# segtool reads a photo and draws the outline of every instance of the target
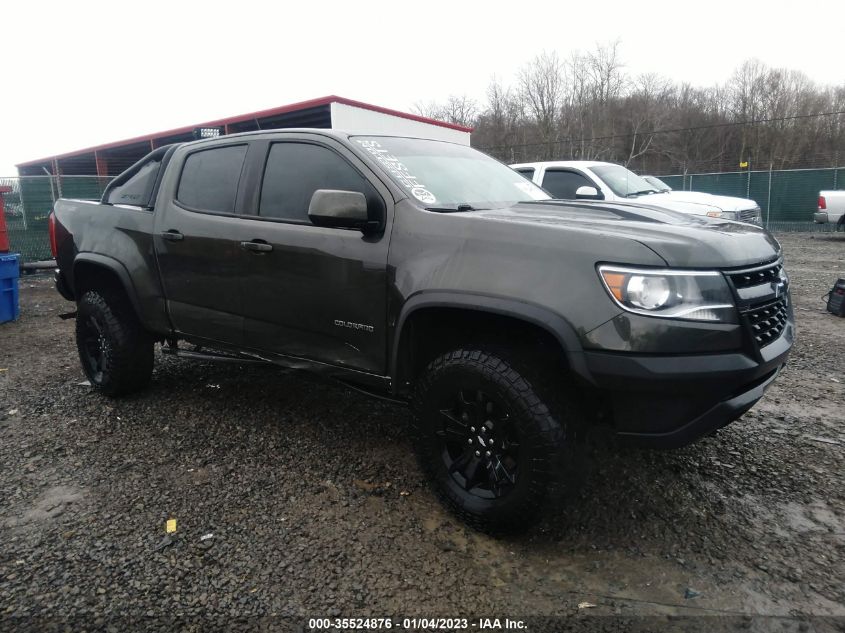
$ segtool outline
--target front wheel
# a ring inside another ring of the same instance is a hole
[[[78,300],[76,326],[76,340],[82,367],[92,386],[100,392],[110,396],[120,396],[140,390],[150,382],[154,361],[154,342],[151,336],[144,330],[127,300],[119,294],[89,290]]]
[[[534,520],[561,483],[570,442],[567,432],[566,406],[555,407],[554,415],[549,400],[541,396],[540,382],[528,366],[523,367],[504,353],[481,349],[459,349],[440,356],[429,364],[415,391],[412,439],[421,465],[433,483],[435,490],[448,507],[465,521],[480,529],[495,532],[507,532],[525,527]]]

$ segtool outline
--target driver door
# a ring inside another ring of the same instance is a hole
[[[387,260],[392,210],[384,202],[391,199],[388,191],[355,156],[327,137],[293,135],[277,141],[264,141],[266,147],[255,155],[262,157],[254,172],[261,175],[248,239],[263,245],[260,249],[241,252],[242,288],[245,344],[252,348],[380,374],[386,372]],[[379,219],[384,230],[371,234],[349,229],[314,226],[307,215],[312,194],[320,188],[364,193],[371,219]]]

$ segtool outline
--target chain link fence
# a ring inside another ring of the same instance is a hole
[[[0,178],[0,186],[11,187],[12,191],[3,195],[4,200],[6,224],[12,252],[21,253],[21,262],[31,262],[51,259],[48,228],[48,218],[56,199],[60,197],[94,200],[99,200],[110,179],[93,176],[67,176],[55,177],[46,175],[14,178]]]
[[[676,190],[693,191],[751,199],[757,202],[761,209],[765,226],[773,231],[834,231],[836,226],[813,223],[813,215],[817,209],[819,192],[823,190],[845,189],[845,167],[830,168],[781,170],[746,170],[734,172],[683,174],[659,176],[666,184]]]
[[[811,218],[816,210],[819,190],[845,189],[845,167],[832,168],[781,170],[746,170],[734,172],[705,173],[664,175],[659,177],[675,190],[694,191],[754,199],[762,209],[764,223],[771,231],[834,231],[836,226],[815,224]],[[13,190],[4,196],[7,228],[12,251],[20,253],[23,263],[51,259],[48,232],[48,217],[55,201],[58,197],[99,200],[110,179],[93,176],[67,176],[55,177],[46,175],[14,178],[0,178],[0,186],[9,186]]]

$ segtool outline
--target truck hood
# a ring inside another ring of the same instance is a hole
[[[780,245],[768,232],[761,228],[747,224],[677,212],[649,205],[622,202],[584,201],[541,201],[521,203],[508,208],[470,212],[480,220],[535,225],[551,230],[583,232],[586,240],[592,237],[614,237],[635,240],[653,251],[670,266],[685,267],[726,268],[748,266],[773,260],[780,255]]]
[[[637,199],[644,204],[655,206],[681,212],[704,215],[709,211],[742,211],[758,208],[757,203],[750,199],[717,195],[707,193],[687,191],[672,191],[643,196]]]

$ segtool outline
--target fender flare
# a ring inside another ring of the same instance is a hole
[[[140,305],[135,288],[129,273],[121,262],[111,257],[95,253],[88,252],[78,253],[73,262],[73,286],[74,292],[78,300],[77,285],[77,266],[82,263],[89,264],[105,269],[115,274],[119,280],[138,318],[141,317]]]
[[[474,310],[510,317],[530,323],[548,332],[559,342],[571,370],[591,384],[595,384],[584,358],[583,349],[575,329],[561,316],[542,306],[509,298],[463,292],[447,291],[424,291],[410,297],[403,306],[395,326],[390,357],[390,375],[394,380],[394,389],[397,385],[400,347],[404,326],[410,316],[422,309],[431,308],[452,308]]]

